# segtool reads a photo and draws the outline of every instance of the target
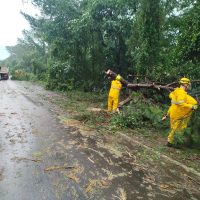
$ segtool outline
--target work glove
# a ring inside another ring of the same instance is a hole
[[[197,110],[198,109],[198,105],[193,105],[192,108],[192,110]]]
[[[167,116],[168,115],[166,115],[162,117],[162,121],[166,120]]]

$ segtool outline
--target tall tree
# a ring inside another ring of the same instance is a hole
[[[162,25],[162,10],[160,2],[160,0],[142,0],[141,2],[139,14],[137,22],[140,30],[139,31],[139,49],[137,53],[138,58],[137,59],[138,70],[140,74],[148,75],[153,74],[154,69],[157,67],[160,61],[160,54],[161,44],[160,46],[161,37],[162,31],[161,33]]]

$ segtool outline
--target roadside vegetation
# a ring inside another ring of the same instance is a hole
[[[41,16],[31,16],[27,13],[21,13],[31,25],[31,31],[24,30],[24,38],[19,39],[18,44],[14,46],[8,46],[7,49],[10,53],[10,57],[3,61],[2,64],[10,67],[13,80],[25,80],[38,81],[44,84],[47,89],[62,91],[70,101],[60,99],[54,100],[64,108],[76,112],[73,117],[98,129],[106,129],[114,133],[118,130],[127,130],[130,135],[132,130],[145,138],[158,139],[160,135],[166,139],[169,122],[161,122],[162,115],[166,113],[169,101],[167,92],[155,92],[151,90],[142,90],[133,93],[134,99],[129,105],[124,107],[119,115],[109,114],[103,111],[94,112],[87,108],[106,108],[107,98],[110,82],[104,75],[104,71],[109,68],[127,78],[130,82],[137,83],[153,82],[166,84],[176,81],[181,77],[185,76],[193,80],[198,79],[200,75],[199,65],[200,61],[200,14],[200,2],[193,0],[184,0],[180,1],[168,0],[84,0],[80,1],[74,0],[30,0],[41,12]],[[185,137],[177,136],[177,144],[186,144],[191,148],[200,149],[200,114],[198,110],[191,120],[191,124],[186,130]],[[199,94],[199,85],[194,83],[191,95],[197,98]],[[122,99],[126,95],[122,94]]]
[[[68,92],[57,93],[61,95],[52,96],[49,100],[54,104],[58,105],[63,110],[68,113],[65,117],[69,118],[69,120],[76,120],[88,128],[94,130],[98,134],[103,134],[113,135],[117,137],[122,133],[152,148],[156,152],[154,153],[146,151],[137,152],[142,159],[153,162],[157,161],[162,153],[163,154],[167,155],[188,166],[193,168],[198,171],[200,162],[199,157],[200,152],[199,145],[199,132],[195,132],[189,136],[195,137],[191,140],[191,137],[185,137],[186,142],[183,143],[183,137],[176,137],[177,147],[179,148],[169,148],[166,146],[166,142],[169,129],[169,120],[162,122],[161,119],[167,108],[165,108],[161,105],[157,105],[147,98],[147,100],[139,93],[133,93],[134,98],[132,102],[121,110],[120,114],[106,112],[107,100],[107,95],[104,93],[100,94],[88,93],[77,91],[70,91]],[[192,127],[188,127],[187,132]],[[142,112],[147,109],[148,111]]]

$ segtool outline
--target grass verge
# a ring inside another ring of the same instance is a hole
[[[156,152],[164,154],[172,158],[176,158],[176,160],[200,172],[200,158],[199,160],[200,150],[186,147],[180,149],[170,148],[166,147],[167,136],[168,130],[168,123],[170,122],[161,123],[160,119],[164,112],[150,102],[146,102],[140,101],[140,96],[135,97],[132,104],[128,106],[122,111],[120,115],[106,112],[107,96],[104,94],[95,94],[71,91],[66,93],[60,93],[50,99],[52,103],[54,103],[58,105],[67,112],[70,113],[70,117],[74,119],[78,120],[87,126],[97,131],[102,134],[106,133],[111,134],[117,134],[118,132],[122,132],[130,137],[139,141],[155,150]],[[158,159],[157,155],[151,157],[151,159],[156,160]],[[145,157],[146,153],[145,151],[140,153]]]

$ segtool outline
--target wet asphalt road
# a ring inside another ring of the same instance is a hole
[[[115,138],[96,133],[90,130],[85,129],[73,120],[69,120],[69,115],[50,103],[48,102],[48,98],[56,94],[44,90],[40,87],[24,82],[16,82],[9,80],[7,81],[0,81],[0,200],[67,200],[86,199],[111,200],[158,199],[184,199],[200,199],[199,183],[192,174],[188,174],[178,167],[164,161],[157,159],[155,165],[151,163],[142,164],[138,159],[138,152],[145,152],[140,147],[124,142],[119,138]]]

